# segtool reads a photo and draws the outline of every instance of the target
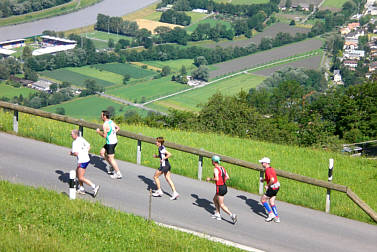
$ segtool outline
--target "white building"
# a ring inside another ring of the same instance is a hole
[[[348,50],[344,50],[343,57],[349,59],[355,59],[359,60],[360,58],[365,57],[365,51],[363,50],[354,50],[350,49]]]
[[[53,83],[47,80],[46,80],[40,79],[42,80],[39,80],[28,85],[32,88],[35,89],[42,91],[48,92],[50,91],[50,87]]]

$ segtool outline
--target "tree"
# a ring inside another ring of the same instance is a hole
[[[285,5],[285,6],[287,9],[291,8],[292,2],[291,0],[286,0]]]
[[[125,74],[123,77],[123,84],[128,84],[126,83],[130,80],[131,76],[129,74]]]
[[[25,46],[23,49],[22,54],[22,59],[24,60],[32,56],[32,50],[29,46]]]
[[[162,69],[162,70],[160,74],[162,76],[166,76],[170,74],[171,70],[169,66],[164,66]]]
[[[195,57],[194,60],[194,65],[198,67],[200,67],[202,65],[208,65],[208,63],[205,57],[203,56],[197,56],[199,57]]]
[[[111,38],[108,40],[108,47],[110,48],[114,48],[115,44],[114,40]]]
[[[291,20],[289,25],[293,26],[296,25],[295,20]]]
[[[38,74],[36,72],[29,68],[28,67],[24,67],[24,78],[32,81],[37,81],[38,79]]]
[[[180,70],[180,74],[182,75],[186,75],[187,73],[187,72],[186,68],[183,64]]]
[[[192,70],[192,74],[191,74],[194,79],[202,80],[207,82],[209,78],[209,71],[207,67],[203,66],[198,66],[200,67],[193,71]]]
[[[62,107],[57,107],[56,109],[56,113],[61,115],[65,115],[65,109]]]
[[[9,78],[10,74],[10,72],[8,68],[4,63],[3,65],[0,61],[0,79],[1,79],[5,80]]]
[[[109,106],[105,109],[108,111],[109,111],[110,115],[110,117],[113,117],[115,115],[115,111],[116,111],[114,107],[113,106]]]
[[[57,91],[58,87],[59,86],[55,83],[54,83],[50,85],[50,90],[53,94],[54,93]]]

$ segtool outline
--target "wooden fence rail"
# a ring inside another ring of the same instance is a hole
[[[351,199],[366,213],[377,223],[377,213],[371,208],[346,186],[333,183],[309,177],[296,174],[281,170],[276,169],[277,175],[286,178],[296,181],[345,193]],[[77,125],[82,129],[83,127],[93,129],[101,128],[102,125],[85,121],[84,120],[76,119],[66,116],[51,113],[27,107],[0,101],[0,107],[7,109],[13,110],[18,121],[18,112],[20,112],[72,124]],[[261,165],[248,162],[243,160],[237,159],[201,149],[194,148],[171,142],[165,142],[164,146],[177,150],[199,156],[199,170],[201,170],[202,161],[203,157],[211,158],[215,154],[221,157],[221,161],[257,171],[260,171],[261,177],[264,172],[264,169]],[[138,154],[137,163],[140,163],[141,153],[141,142],[153,144],[155,143],[155,138],[122,130],[119,130],[117,135],[133,139],[138,141]],[[14,129],[18,129],[18,125],[15,118],[14,123]],[[198,174],[199,180],[202,176]]]

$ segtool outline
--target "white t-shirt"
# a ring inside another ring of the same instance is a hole
[[[82,137],[77,137],[72,143],[72,153],[73,153],[77,152],[78,154],[77,159],[78,163],[85,163],[90,161],[90,157],[89,157],[88,153],[90,146],[90,144]]]

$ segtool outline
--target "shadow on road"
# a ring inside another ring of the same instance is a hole
[[[246,196],[242,195],[238,195],[237,197],[245,201],[245,202],[249,207],[250,205],[251,210],[255,213],[263,217],[267,217],[267,215],[263,206],[259,204],[259,202],[253,199],[248,199]]]
[[[204,208],[208,213],[214,214],[215,212],[215,207],[213,206],[213,202],[208,200],[204,198],[200,198],[197,194],[191,194],[191,195],[195,200],[195,202],[191,204]]]
[[[155,185],[154,181],[142,175],[137,176],[147,185],[148,185],[147,190],[148,192],[151,188],[153,190],[157,189]]]
[[[99,169],[105,172],[106,174],[107,172],[107,165],[104,159],[101,157],[94,155],[90,155],[90,165],[91,163],[94,167]]]
[[[55,172],[60,175],[58,178],[58,179],[64,183],[69,183],[69,173],[66,173],[60,170],[56,170]]]

